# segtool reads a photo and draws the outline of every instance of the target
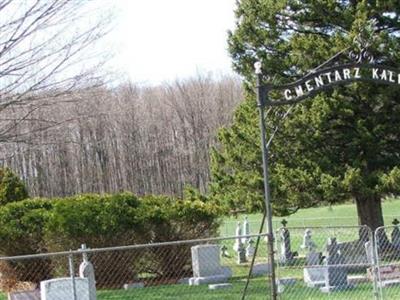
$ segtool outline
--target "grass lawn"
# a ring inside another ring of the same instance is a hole
[[[220,290],[209,290],[207,285],[196,286],[178,285],[174,285],[142,288],[128,291],[120,290],[98,291],[98,300],[116,299],[120,300],[131,299],[152,299],[156,300],[171,299],[181,299],[185,300],[198,299],[216,299],[223,300],[240,299],[246,282],[242,279],[234,279],[230,281],[234,287]],[[320,292],[318,288],[307,288],[300,282],[293,286],[285,287],[284,290],[280,295],[280,299],[313,299],[317,300],[334,299],[342,300],[357,299],[373,299],[373,292],[372,285],[368,284],[361,284],[350,290],[325,294]],[[269,299],[270,291],[265,277],[252,279],[248,291],[246,299],[264,300]],[[395,288],[391,288],[391,293],[384,299],[398,299],[400,294],[400,290],[395,290]]]
[[[245,283],[244,279],[240,279],[236,278],[231,280],[233,287],[231,288],[216,290],[209,290],[207,285],[196,286],[180,285],[168,285],[156,287],[148,287],[140,289],[135,289],[127,291],[123,290],[118,290],[98,291],[97,295],[99,300],[116,299],[120,300],[137,299],[163,300],[164,299],[180,299],[187,300],[198,299],[203,300],[213,299],[224,300],[241,299]],[[297,284],[290,286],[286,286],[278,299],[296,299],[319,300],[326,300],[330,299],[343,300],[374,299],[372,284],[366,283],[356,285],[354,288],[338,292],[333,292],[329,294],[322,293],[318,288],[308,288],[300,280]],[[249,286],[246,299],[259,300],[270,299],[270,290],[265,277],[253,278]],[[395,300],[400,299],[400,288],[396,286],[384,289],[384,299]]]
[[[305,209],[301,209],[296,213],[290,216],[284,217],[274,217],[273,222],[274,228],[277,229],[282,226],[280,223],[285,218],[288,222],[287,227],[308,227],[331,226],[341,226],[345,225],[352,226],[356,226],[358,223],[356,208],[355,204],[351,203],[326,207],[321,207]],[[400,219],[400,199],[387,198],[382,204],[385,223],[385,225],[390,225],[394,218]],[[226,218],[223,223],[220,230],[221,236],[230,236],[235,235],[235,230],[237,221],[243,222],[245,215],[241,215],[237,218],[233,217]],[[248,217],[251,233],[256,234],[261,223],[262,214],[250,214]]]

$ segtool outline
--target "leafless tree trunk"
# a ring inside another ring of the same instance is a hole
[[[217,78],[201,75],[187,80],[150,88],[138,87],[131,83],[124,84],[114,89],[96,88],[81,89],[73,95],[81,101],[67,101],[69,95],[64,95],[65,101],[60,105],[46,106],[32,113],[32,121],[29,125],[23,124],[13,131],[18,137],[26,130],[33,130],[45,119],[50,124],[57,124],[57,120],[69,120],[47,130],[28,135],[19,144],[11,143],[0,145],[4,158],[0,163],[11,167],[25,179],[33,196],[60,196],[86,192],[112,192],[128,190],[140,195],[151,193],[181,196],[185,185],[190,184],[205,192],[209,178],[209,147],[214,145],[217,129],[229,123],[233,109],[241,98],[241,85],[238,79],[229,76]]]

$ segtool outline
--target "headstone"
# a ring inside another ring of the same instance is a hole
[[[312,233],[310,229],[306,229],[303,238],[303,242],[301,246],[299,246],[303,249],[307,251],[311,251],[316,249],[317,248],[315,243],[313,242],[312,237]]]
[[[394,247],[399,248],[400,248],[400,230],[398,226],[398,225],[400,222],[396,219],[394,219],[392,223],[394,226],[393,230],[391,234],[391,240]]]
[[[246,258],[250,259],[249,258],[253,257],[253,256],[255,252],[254,243],[253,239],[250,238],[248,242],[248,244],[246,248],[246,254],[245,252]]]
[[[233,246],[233,250],[236,252],[238,252],[241,244],[241,238],[238,237],[242,235],[241,225],[240,222],[237,222],[236,230],[235,231],[235,235],[236,237],[235,242]]]
[[[294,254],[291,250],[291,246],[290,233],[288,229],[286,226],[287,222],[284,218],[281,223],[283,226],[280,230],[280,247],[281,251],[280,252],[280,257],[279,259],[280,263],[285,264],[289,263],[293,260],[294,256]]]
[[[225,267],[220,265],[220,250],[218,245],[199,245],[191,247],[192,261],[193,277],[189,279],[189,285],[197,285],[205,283],[215,283],[226,282],[228,278],[232,276],[232,272],[229,267]]]
[[[29,291],[20,291],[10,292],[8,295],[8,300],[40,300],[40,292],[37,288],[37,290]]]
[[[221,283],[219,284],[209,284],[208,286],[209,290],[213,290],[222,289],[231,288],[234,286],[230,283]]]
[[[40,282],[41,300],[69,300],[74,299],[74,295],[72,279],[69,277],[65,278],[57,278],[44,281]],[[87,278],[83,278],[75,277],[74,280],[75,284],[76,300],[89,300],[89,284]]]
[[[95,277],[94,268],[90,261],[88,259],[87,253],[82,253],[83,261],[80,265],[79,268],[79,276],[82,278],[86,278],[88,279],[89,287],[89,299],[92,300],[96,300],[96,284]],[[82,244],[81,249],[81,250],[85,250],[87,249],[85,244]]]
[[[250,235],[250,230],[249,226],[248,217],[246,216],[244,221],[243,224],[243,230],[242,234],[245,235]],[[244,239],[243,237],[241,241],[244,245],[245,244],[247,243],[249,239],[248,237],[244,237]]]
[[[327,255],[326,262],[327,266],[325,269],[325,286],[320,289],[322,292],[327,293],[334,291],[339,291],[349,289],[353,287],[352,285],[348,284],[347,277],[347,270],[345,266],[343,266],[344,260],[340,253],[336,238],[329,238],[327,244]]]
[[[247,262],[246,254],[246,250],[244,246],[244,244],[240,243],[239,248],[237,254],[237,264],[241,264]]]
[[[230,257],[228,251],[227,253],[228,247],[226,245],[222,245],[221,250],[221,257]]]

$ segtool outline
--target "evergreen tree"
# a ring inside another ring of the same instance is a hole
[[[235,70],[245,78],[246,99],[236,110],[232,126],[219,131],[221,147],[212,151],[212,174],[211,193],[216,200],[234,210],[260,211],[263,206],[263,179],[257,108],[254,91],[254,62],[260,60],[271,82],[277,84],[293,82],[340,51],[347,48],[360,50],[359,40],[368,46],[368,50],[383,64],[400,69],[399,45],[400,15],[400,5],[399,1],[289,0],[238,0],[236,12],[237,25],[229,37],[229,47]],[[274,213],[278,215],[287,215],[301,208],[353,200],[356,205],[360,224],[368,225],[373,229],[383,225],[381,202],[386,195],[400,194],[400,88],[359,82],[334,88],[294,106],[270,109],[267,113],[267,127],[270,135],[276,133],[270,145],[270,180]]]
[[[0,168],[0,205],[4,205],[8,203],[23,200],[29,197],[27,190],[24,184],[21,179],[14,174],[11,169],[7,168]]]

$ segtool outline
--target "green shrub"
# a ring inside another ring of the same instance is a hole
[[[79,248],[81,244],[85,243],[91,247],[106,247],[118,245],[125,245],[137,243],[141,243],[146,241],[143,230],[143,226],[137,212],[138,207],[140,204],[139,199],[131,193],[123,193],[119,194],[109,195],[86,194],[60,199],[54,201],[51,215],[46,224],[46,239],[49,249],[53,251],[59,251]]]
[[[111,195],[88,194],[65,198],[47,199],[31,199],[0,206],[0,253],[8,256],[44,252],[50,252],[77,249],[84,243],[91,248],[95,248],[202,238],[215,235],[219,226],[218,220],[219,210],[213,203],[209,203],[206,198],[193,193],[186,200],[182,200],[164,196],[147,196],[140,199],[129,192]],[[89,256],[96,270],[96,279],[98,287],[118,288],[144,273],[150,274],[159,279],[174,279],[191,273],[190,245],[158,248],[149,247],[139,250],[98,252]],[[67,261],[53,258],[49,259],[36,260],[36,266],[28,261],[8,265],[15,271],[17,280],[38,282],[44,279],[67,273]]]
[[[48,218],[52,206],[50,201],[42,199],[32,199],[11,203],[0,207],[0,255],[11,256],[47,252],[44,239],[44,234],[43,230]],[[23,260],[4,262],[8,266],[3,266],[3,268],[15,270],[12,274],[3,274],[2,279],[7,279],[7,276],[13,276],[18,281],[29,281],[38,283],[42,280],[49,278],[49,274],[51,268],[49,259],[39,259],[37,260]]]
[[[22,200],[28,198],[28,193],[26,188],[23,182],[8,168],[0,168],[0,205],[4,205],[8,203]]]
[[[151,233],[152,238],[151,242],[162,242],[204,238],[216,235],[219,225],[218,218],[220,211],[214,204],[208,203],[196,196],[186,200],[182,200],[164,196],[155,196],[146,196],[141,199],[140,215],[143,219],[143,223],[147,225],[146,230]],[[185,275],[189,276],[191,272],[190,244],[182,246],[166,246],[162,248],[149,248],[141,260],[136,261],[136,269],[155,274],[163,280],[173,279]]]

